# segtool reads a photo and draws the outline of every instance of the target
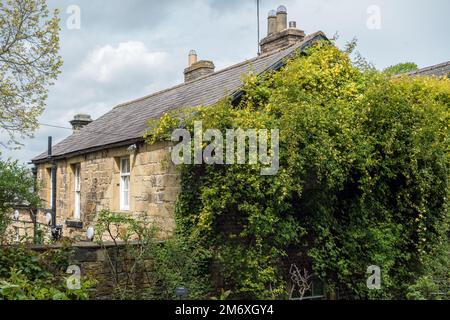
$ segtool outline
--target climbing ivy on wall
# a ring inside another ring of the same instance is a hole
[[[328,291],[345,293],[347,298],[405,298],[410,287],[425,276],[449,279],[448,268],[429,268],[430,259],[446,264],[448,260],[436,258],[448,254],[448,217],[449,120],[450,80],[442,79],[401,77],[393,78],[387,73],[359,69],[353,66],[348,56],[333,46],[321,43],[290,60],[284,68],[263,77],[245,76],[244,95],[237,104],[226,99],[213,106],[184,109],[168,113],[159,120],[150,122],[146,137],[149,143],[170,138],[170,133],[180,126],[193,132],[193,121],[202,121],[203,129],[251,128],[280,129],[280,171],[274,176],[260,176],[261,165],[181,165],[181,190],[176,209],[179,230],[211,253],[211,259],[219,262],[223,288],[242,298],[284,298],[287,290],[286,263],[301,258],[315,275],[326,282]],[[367,267],[375,264],[381,268],[382,286],[380,290],[369,290],[366,285]],[[440,274],[427,274],[432,270],[441,270]]]

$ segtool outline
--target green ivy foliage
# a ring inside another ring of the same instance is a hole
[[[284,68],[263,77],[245,76],[244,95],[237,104],[225,99],[210,107],[195,107],[168,113],[157,121],[150,121],[146,137],[149,143],[168,139],[173,129],[183,127],[193,132],[193,121],[202,121],[203,129],[251,128],[280,129],[280,170],[276,176],[260,176],[260,165],[185,165],[181,166],[182,187],[176,210],[179,227],[185,235],[211,252],[212,259],[220,262],[223,287],[237,297],[266,299],[286,297],[286,261],[302,257],[318,277],[326,282],[328,291],[344,293],[346,298],[406,298],[408,289],[428,271],[425,261],[435,260],[443,245],[448,243],[448,212],[449,124],[450,79],[395,77],[371,69],[361,70],[354,66],[347,55],[333,46],[322,43],[290,60]],[[380,266],[382,274],[382,290],[368,290],[366,269],[372,265]]]

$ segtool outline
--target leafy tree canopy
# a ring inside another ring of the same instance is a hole
[[[0,2],[0,134],[5,137],[0,143],[3,147],[19,145],[19,138],[30,137],[38,126],[37,117],[43,112],[47,96],[48,88],[57,77],[62,61],[58,54],[59,48],[59,21],[57,10],[51,16],[45,0],[7,0]]]
[[[398,75],[414,71],[418,70],[418,68],[417,64],[411,62],[407,62],[405,63],[400,63],[389,67],[383,70],[386,72],[386,73],[394,75]]]

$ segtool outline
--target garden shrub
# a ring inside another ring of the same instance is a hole
[[[70,264],[69,259],[72,253],[69,247],[47,251],[43,253],[35,252],[23,246],[9,246],[0,249],[0,299],[13,300],[84,300],[89,299],[90,290],[95,283],[95,280],[85,278],[80,281],[81,289],[69,289],[67,285],[67,278],[69,275],[65,273],[67,268]]]
[[[152,222],[145,215],[134,218],[120,213],[116,213],[106,210],[100,212],[96,227],[96,241],[103,247],[108,259],[113,278],[114,292],[113,298],[120,299],[141,299],[164,300],[177,298],[175,292],[177,288],[184,287],[189,291],[186,299],[199,299],[207,297],[210,291],[208,270],[204,263],[202,250],[193,243],[184,238],[179,233],[164,241],[158,240],[161,236],[159,226]],[[112,249],[107,248],[106,244],[111,242],[115,243]]]

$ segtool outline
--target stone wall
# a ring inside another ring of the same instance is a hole
[[[117,250],[124,251],[124,245],[119,243],[117,246],[112,243],[106,243],[102,245],[90,242],[78,242],[71,245],[72,253],[68,267],[71,265],[79,267],[81,272],[81,281],[88,279],[97,281],[95,286],[90,293],[90,299],[95,300],[113,299],[117,283],[122,288],[126,287],[130,288],[131,284],[130,276],[134,276],[133,283],[137,285],[136,290],[143,289],[147,287],[150,282],[149,276],[143,271],[131,273],[126,271],[133,265],[132,260],[128,261],[129,266],[124,266],[122,258],[115,260]],[[36,245],[29,247],[34,251],[43,253],[49,250],[62,249],[62,245],[57,244],[55,245]],[[138,243],[130,243],[129,245],[133,246],[138,245]]]
[[[282,31],[268,36],[262,40],[260,44],[262,53],[263,54],[274,52],[274,51],[284,49],[301,41],[305,38],[305,33],[301,30],[293,28],[289,28]]]
[[[34,234],[35,233],[31,210],[27,207],[23,206],[24,207],[16,207],[13,211],[9,212],[12,217],[15,211],[19,212],[19,220],[13,220],[6,230],[4,242],[8,243],[12,243],[23,242],[32,243]]]
[[[175,225],[174,216],[174,205],[180,188],[179,183],[179,174],[170,159],[170,143],[161,142],[153,145],[140,145],[136,151],[131,153],[124,147],[105,150],[57,161],[57,195],[56,200],[57,224],[63,226],[63,236],[80,240],[84,240],[86,231],[89,226],[94,226],[98,212],[105,209],[120,213],[120,169],[119,158],[124,157],[130,157],[131,172],[130,177],[130,210],[122,213],[136,217],[142,215],[148,216],[161,230],[160,237],[165,238],[171,235]],[[51,190],[50,169],[52,165],[48,163],[38,165],[37,176],[44,208],[50,208]],[[81,164],[81,221],[74,221],[75,195],[75,164]],[[41,210],[38,215],[39,223],[45,223],[45,211]]]

